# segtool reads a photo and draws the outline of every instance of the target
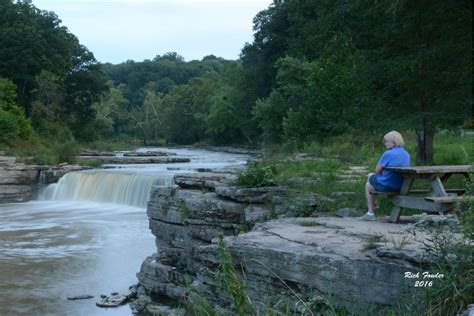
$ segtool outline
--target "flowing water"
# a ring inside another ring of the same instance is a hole
[[[244,165],[248,156],[187,149],[160,149],[155,150],[173,152],[191,159],[190,163],[146,165],[114,165],[104,169],[68,173],[57,183],[44,188],[37,201],[0,205],[0,315],[132,315],[128,306],[111,309],[102,309],[95,306],[95,301],[103,294],[123,291],[136,282],[136,275],[143,260],[156,250],[154,238],[149,230],[145,207],[152,185],[169,185],[175,173],[190,170]],[[93,295],[95,299],[71,301],[66,298],[84,294]],[[147,148],[140,151],[153,150]]]

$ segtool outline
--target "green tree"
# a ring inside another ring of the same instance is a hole
[[[133,116],[136,122],[135,127],[139,128],[142,132],[145,146],[151,142],[158,143],[160,139],[164,137],[164,130],[165,126],[164,115],[164,106],[163,101],[161,95],[158,95],[153,91],[148,90],[146,95],[142,109],[139,113]]]
[[[241,142],[243,137],[249,142],[252,142],[249,136],[246,123],[245,118],[239,110],[243,100],[243,95],[237,88],[228,85],[224,85],[215,91],[208,99],[209,109],[209,113],[205,119],[207,127],[206,134],[210,136],[215,143],[236,143]]]
[[[10,81],[0,77],[0,142],[12,144],[18,139],[27,141],[31,139],[33,135],[33,131],[29,120],[25,118],[23,110],[16,105],[16,86]]]
[[[130,103],[124,97],[121,90],[113,86],[113,84],[110,80],[108,83],[109,90],[101,96],[100,100],[94,104],[94,110],[96,113],[96,123],[101,130],[102,136],[111,138],[114,136],[123,135],[127,133],[129,128],[129,122],[130,117],[128,108]]]
[[[472,40],[472,2],[427,0],[411,2],[404,0],[393,1],[357,0],[315,1],[275,0],[269,8],[259,13],[254,20],[254,41],[243,48],[242,59],[247,79],[246,95],[249,100],[263,99],[281,83],[277,79],[276,62],[287,55],[305,62],[330,60],[333,65],[343,65],[347,56],[336,53],[343,44],[353,47],[366,63],[356,68],[356,80],[363,79],[363,84],[371,81],[371,97],[364,101],[372,106],[370,115],[362,117],[362,123],[376,130],[415,128],[418,140],[417,160],[431,163],[433,138],[437,128],[452,128],[460,125],[471,115],[472,91]],[[266,112],[280,117],[287,109],[278,109],[267,103],[258,102],[254,112],[257,116]],[[293,122],[300,119],[292,107]],[[276,101],[284,92],[279,90],[280,96],[275,94],[271,97]],[[265,126],[268,135],[270,126],[276,131],[275,124]],[[261,127],[268,122],[260,121]],[[304,129],[299,134],[306,133]]]
[[[418,141],[417,152],[417,160],[429,163],[433,162],[433,140],[436,129],[460,126],[471,115],[472,91],[472,2],[459,0],[453,1],[437,1],[433,0],[413,1],[376,1],[359,1],[353,12],[364,18],[364,23],[371,31],[366,38],[360,40],[360,47],[366,49],[371,65],[371,71],[379,87],[378,96],[385,100],[385,104],[391,107],[390,115],[398,126],[407,126],[415,129]],[[362,32],[359,27],[357,31]]]

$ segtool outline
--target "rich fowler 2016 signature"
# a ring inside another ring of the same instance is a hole
[[[407,279],[412,279],[415,281],[414,286],[417,287],[429,287],[433,286],[433,281],[437,279],[441,279],[444,278],[444,275],[440,273],[436,273],[434,274],[430,272],[426,271],[422,272],[410,272],[408,271],[404,273],[404,278]]]

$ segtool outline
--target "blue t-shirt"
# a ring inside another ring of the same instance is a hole
[[[398,172],[387,170],[384,168],[391,167],[406,167],[410,166],[410,156],[408,152],[402,147],[398,146],[385,151],[378,162],[384,169],[381,175],[377,175],[377,179],[379,183],[391,189],[398,190],[401,188],[403,181],[403,176]]]

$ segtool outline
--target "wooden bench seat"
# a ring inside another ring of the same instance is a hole
[[[399,192],[397,191],[382,192],[378,191],[375,191],[370,193],[370,194],[377,195],[386,195],[391,196],[399,194]],[[446,189],[446,192],[449,193],[454,193],[458,195],[462,195],[465,194],[466,189]],[[416,189],[412,190],[410,190],[409,194],[426,194],[430,192],[430,190]]]
[[[436,203],[454,203],[454,202],[470,200],[474,200],[474,196],[446,196],[444,197],[426,197],[423,199]]]
[[[399,192],[397,191],[382,192],[378,191],[373,191],[369,193],[372,195],[386,195],[391,196],[399,194]]]
[[[471,169],[471,165],[445,165],[441,166],[425,166],[403,167],[388,167],[385,169],[401,173],[404,179],[399,192],[394,194],[391,192],[385,193],[391,200],[394,205],[390,217],[390,222],[397,223],[400,216],[400,213],[403,208],[414,209],[430,212],[436,212],[442,214],[448,211],[452,211],[456,205],[454,202],[459,199],[463,198],[458,196],[464,194],[464,190],[459,189],[451,190],[447,190],[444,186],[447,180],[454,175],[461,175],[469,180]],[[422,180],[430,183],[431,190],[411,190],[416,180]]]

